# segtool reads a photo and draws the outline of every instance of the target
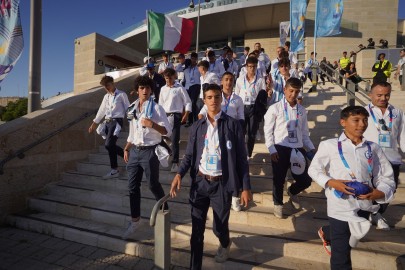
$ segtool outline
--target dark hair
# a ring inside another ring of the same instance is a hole
[[[383,55],[385,59],[386,54],[384,53],[380,53],[378,56],[378,59]]]
[[[134,84],[134,88],[136,91],[138,90],[140,86],[149,86],[152,90],[153,93],[154,83],[154,81],[148,76],[140,76],[136,78]]]
[[[233,77],[233,81],[235,79],[233,73],[232,73],[228,71],[225,72],[225,74],[224,72],[221,78],[221,79],[225,77],[227,75],[229,75]]]
[[[286,41],[285,43],[285,47],[286,45],[289,49],[291,44],[290,42],[291,41]]]
[[[385,87],[389,88],[391,91],[392,87],[391,84],[387,82],[376,82],[372,84],[370,90],[371,88],[371,91],[376,87],[378,86]]]
[[[351,116],[362,115],[368,117],[369,115],[368,111],[363,107],[361,106],[348,106],[341,111],[340,115],[340,119],[346,120],[347,119]]]
[[[279,53],[279,57],[282,58],[289,58],[289,54],[288,51],[284,50],[283,50]]]
[[[244,50],[249,51],[250,51],[250,47],[246,46],[248,47],[244,47]]]
[[[182,53],[180,53],[177,58],[185,58],[185,55]]]
[[[256,64],[258,63],[258,59],[255,57],[248,57],[246,60],[246,65],[249,64]]]
[[[197,58],[198,60],[198,54],[196,52],[192,52],[190,56],[192,58]]]
[[[215,57],[215,52],[211,50],[208,52],[208,57]]]
[[[175,75],[176,73],[177,72],[173,69],[171,68],[166,68],[163,72],[163,76],[167,77],[171,77]]]
[[[207,70],[209,69],[209,65],[210,65],[208,61],[204,60],[200,61],[197,65],[198,67],[202,66],[203,67]]]
[[[208,84],[207,86],[203,88],[203,98],[205,98],[206,92],[209,91],[217,91],[222,94],[222,91],[220,86],[216,84]]]
[[[166,52],[162,54],[162,57],[169,57],[169,54]]]
[[[282,65],[290,67],[291,65],[289,58],[284,57],[282,58],[278,61],[278,67],[280,67]]]
[[[405,49],[401,49],[400,52],[405,52]]]
[[[285,84],[285,88],[289,87],[289,86],[295,89],[301,89],[302,87],[302,83],[300,79],[293,77],[292,77],[288,79]]]
[[[257,56],[255,52],[256,51],[253,51],[249,53],[248,56],[249,57],[255,57],[256,59]]]
[[[104,86],[104,87],[109,83],[114,83],[114,81],[113,77],[109,76],[105,75],[107,76],[102,77],[101,82],[100,80],[100,85]]]

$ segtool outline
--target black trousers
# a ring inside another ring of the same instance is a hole
[[[171,138],[172,144],[172,157],[173,155],[172,163],[178,163],[179,161],[179,148],[180,136],[181,120],[182,114],[180,113],[168,113],[167,116],[169,117],[173,117],[173,126]]]
[[[165,196],[162,186],[159,181],[159,161],[155,153],[155,147],[150,148],[141,150],[132,147],[130,153],[129,160],[127,165],[129,194],[130,198],[130,203],[131,217],[136,218],[140,217],[140,212],[141,196],[140,189],[143,173],[145,172],[149,187],[149,188],[155,197],[156,201],[160,199]]]
[[[400,168],[400,164],[393,164],[391,163],[393,171],[394,171],[394,179],[396,187],[397,188],[398,186],[399,178]],[[387,209],[389,204],[387,203],[385,204],[380,204],[380,208],[378,212],[381,214],[383,214]]]
[[[198,102],[201,87],[200,84],[196,84],[191,86],[190,87],[187,91],[192,102],[192,111],[189,115],[188,119],[188,123],[190,124],[198,120],[198,114],[201,108],[199,110],[197,106],[197,100]]]
[[[339,72],[341,76],[339,76],[339,82],[342,86],[343,84],[343,78],[344,78],[346,73],[346,69],[344,68],[345,69],[341,69]],[[342,76],[344,77],[341,77]]]
[[[203,250],[203,245],[206,220],[209,207],[211,205],[213,212],[213,232],[218,237],[222,247],[228,247],[230,242],[229,231],[229,223],[228,225],[232,198],[232,193],[226,190],[221,181],[211,182],[200,176],[197,176],[193,182],[190,189],[190,197],[192,224],[192,231],[190,243],[191,247],[191,252],[190,269],[195,270],[200,270],[202,266]]]
[[[258,116],[254,114],[254,105],[245,105],[244,108],[244,118],[245,116],[244,124],[244,128],[245,132],[248,136],[247,147],[248,156],[251,157],[253,151],[256,138],[257,131],[261,120]]]
[[[278,162],[272,162],[273,174],[273,200],[275,205],[283,205],[283,194],[285,179],[287,172],[290,167],[290,157],[292,148],[287,147],[279,145],[275,145],[279,158]],[[289,188],[291,194],[294,195],[298,194],[310,186],[312,181],[311,177],[308,174],[308,164],[306,164],[303,174],[299,175],[292,174],[295,181]],[[306,154],[305,149],[300,148],[299,150],[305,158]]]
[[[112,169],[117,169],[118,166],[117,161],[117,155],[118,155],[123,158],[124,154],[123,149],[119,146],[116,145],[116,144],[118,137],[114,135],[114,132],[117,124],[119,124],[122,128],[123,124],[123,119],[119,118],[115,118],[117,119],[114,119],[110,122],[106,124],[106,132],[107,134],[105,142],[105,148],[107,149],[109,156],[110,161],[110,165]]]
[[[332,270],[347,270],[352,269],[351,258],[351,247],[349,243],[350,237],[351,235],[349,227],[348,222],[339,220],[329,217],[329,226],[323,226],[322,229],[324,233],[325,239],[331,243],[331,254],[330,265]],[[365,218],[368,218],[368,212],[362,211],[358,211],[358,215]]]

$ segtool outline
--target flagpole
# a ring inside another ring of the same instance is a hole
[[[316,0],[315,3],[315,10],[314,29],[314,59],[311,70],[312,70],[312,87],[311,89],[312,91],[316,91],[317,83],[317,72],[318,70],[316,64],[316,46],[317,28],[317,14],[318,10],[317,8],[318,4],[318,0]]]
[[[148,14],[149,10],[146,10],[146,18],[147,34],[147,50],[148,64],[150,61],[150,52],[149,45],[150,41],[149,30],[149,23]]]

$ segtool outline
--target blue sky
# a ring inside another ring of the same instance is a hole
[[[151,9],[157,12],[166,12],[189,6],[189,0],[73,0],[67,1],[43,0],[42,23],[42,81],[41,86],[42,96],[49,97],[55,95],[59,92],[70,92],[73,88],[74,42],[76,38],[95,32],[110,37],[124,29],[145,19],[145,10]],[[30,0],[20,0],[20,7],[24,38],[24,50],[19,60],[13,70],[0,85],[0,96],[27,96],[28,90],[28,70],[29,48]],[[399,0],[400,18],[405,18],[405,0]]]

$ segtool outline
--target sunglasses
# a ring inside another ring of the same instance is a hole
[[[388,131],[389,129],[386,124],[385,120],[383,119],[379,119],[378,122],[381,126],[381,129],[384,131]]]

